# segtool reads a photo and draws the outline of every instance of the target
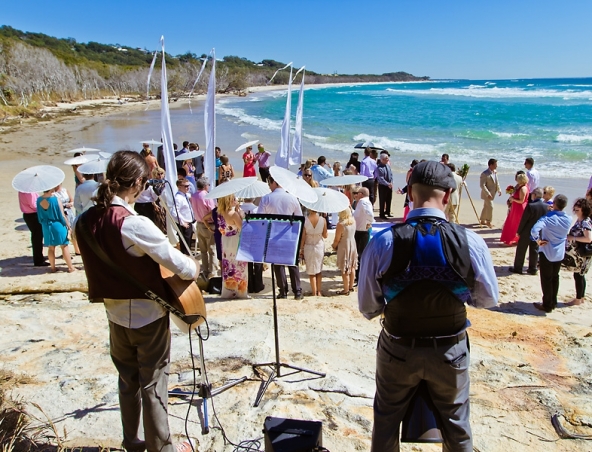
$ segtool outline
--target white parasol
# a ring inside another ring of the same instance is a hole
[[[232,179],[219,185],[211,190],[205,197],[207,199],[215,199],[234,194],[248,187],[253,184],[257,181],[257,177],[247,177],[245,178],[238,178]]]
[[[70,154],[78,153],[95,152],[99,152],[100,150],[101,149],[91,148],[86,148],[83,146],[84,147],[74,149],[72,150],[66,151],[66,153],[72,153]]]
[[[235,148],[235,152],[238,152],[245,149],[249,147],[251,147],[260,142],[258,141],[260,140],[254,140],[249,142],[248,142],[241,145],[236,149]]]
[[[309,202],[314,202],[318,199],[317,195],[310,185],[294,173],[284,168],[275,165],[270,168],[270,173],[274,180],[285,190],[300,199]]]
[[[88,156],[82,155],[72,158],[71,158],[65,161],[64,162],[65,165],[81,165],[88,162],[90,159]]]
[[[57,186],[64,181],[65,175],[63,171],[56,167],[48,165],[41,165],[28,168],[22,171],[15,176],[12,181],[12,187],[19,192],[28,193],[35,193],[49,190]]]
[[[343,186],[353,184],[361,183],[367,180],[368,178],[367,176],[359,175],[345,175],[343,176],[333,177],[322,180],[319,184],[326,186]]]
[[[107,166],[110,160],[106,159],[103,159],[99,157],[94,157],[91,159],[89,161],[78,167],[78,171],[82,174],[100,174],[106,172]]]
[[[107,159],[110,159],[113,155],[113,153],[106,152],[102,152],[102,151],[98,153],[100,157]]]
[[[340,212],[348,208],[350,205],[349,199],[342,193],[334,189],[323,187],[313,188],[319,199],[315,202],[308,202],[301,199],[301,204],[308,209],[323,213],[331,213]]]
[[[235,193],[235,197],[243,199],[248,198],[256,198],[264,196],[267,194],[271,193],[268,184],[258,180],[251,185]]]
[[[205,152],[203,151],[191,151],[189,152],[183,153],[175,157],[175,160],[188,160],[199,157],[205,154]]]
[[[140,144],[146,144],[157,145],[161,145],[163,144],[159,141],[154,140],[150,139],[152,140],[140,141]]]

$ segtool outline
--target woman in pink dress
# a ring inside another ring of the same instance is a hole
[[[243,177],[249,177],[256,176],[255,165],[255,157],[252,151],[252,147],[250,146],[246,148],[246,152],[243,154],[244,168]]]
[[[527,187],[528,179],[525,174],[518,174],[516,177],[517,184],[512,195],[507,202],[510,204],[510,211],[503,227],[500,239],[500,241],[508,245],[515,245],[518,241],[517,230],[523,214],[528,202],[529,194],[528,185]]]

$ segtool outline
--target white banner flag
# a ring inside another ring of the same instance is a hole
[[[292,67],[290,67],[290,74],[287,92],[286,109],[284,119],[281,128],[281,133],[280,146],[276,154],[275,161],[276,165],[284,168],[289,169],[290,138],[290,128],[291,106],[291,97],[292,75]]]
[[[290,165],[301,165],[303,153],[302,150],[302,132],[303,110],[304,85],[305,75],[304,66],[297,72],[296,76],[301,71],[303,71],[301,84],[300,85],[299,97],[296,114],[295,125],[295,131],[292,151],[289,159]]]
[[[161,37],[162,53],[161,88],[161,135],[166,173],[165,180],[170,184],[171,190],[166,187],[162,194],[170,210],[174,209],[174,193],[176,192],[177,170],[173,146],[173,141],[168,100],[167,74],[166,70],[165,53],[164,36]],[[170,219],[167,218],[167,227],[169,240],[175,245],[178,241],[170,224]]]
[[[147,99],[149,96],[150,84],[151,78],[154,68],[157,57],[157,51],[155,51],[154,54],[150,67],[147,80]]]
[[[215,71],[216,65],[215,49],[212,49],[211,55],[212,63],[204,112],[205,139],[206,143],[206,148],[204,158],[204,167],[205,175],[209,180],[213,188],[215,185],[215,152],[216,130],[215,107],[216,81],[216,75]]]

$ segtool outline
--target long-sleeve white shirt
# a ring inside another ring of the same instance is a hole
[[[368,225],[372,224],[374,220],[373,208],[371,203],[368,197],[364,197],[359,199],[356,205],[356,208],[353,214],[354,218],[356,222],[356,231],[364,231],[368,230]]]

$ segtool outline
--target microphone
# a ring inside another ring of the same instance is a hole
[[[154,187],[153,188],[154,192],[159,196],[161,195],[165,187],[166,180],[162,179],[149,179],[147,182],[148,186]]]

